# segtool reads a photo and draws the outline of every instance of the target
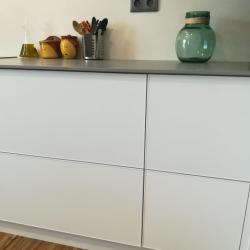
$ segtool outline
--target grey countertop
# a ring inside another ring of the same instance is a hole
[[[250,63],[236,62],[232,63],[222,62],[210,62],[203,64],[191,63],[181,63],[177,61],[159,61],[127,60],[114,60],[92,61],[85,61],[80,59],[74,60],[48,59],[12,58],[14,59],[0,59],[0,69],[8,69],[31,70],[67,71],[78,72],[94,72],[117,73],[126,73],[149,74],[163,74],[186,75],[201,75],[224,76],[250,76]]]

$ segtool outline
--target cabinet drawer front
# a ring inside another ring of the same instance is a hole
[[[2,70],[0,77],[0,151],[68,159],[90,162],[143,168],[143,153],[145,120],[146,76],[142,75],[108,74],[68,72],[24,71],[16,71]]]
[[[199,175],[250,181],[250,78],[224,77],[175,76],[150,76],[148,107],[148,112],[147,167],[150,169]]]
[[[30,226],[101,239],[132,245],[139,246],[141,238],[142,187],[143,177],[143,170],[113,167],[90,164],[73,163],[65,161],[0,154],[0,198],[1,202],[0,211],[0,220],[22,224]]]
[[[179,250],[238,250],[239,248],[249,188],[249,184],[236,182],[204,178],[147,171],[146,178],[145,203],[144,238],[144,246],[151,249],[166,250],[166,249]]]

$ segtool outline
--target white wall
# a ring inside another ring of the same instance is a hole
[[[0,0],[1,4],[0,27],[1,31],[0,40],[0,56],[4,54],[15,54],[19,52],[23,37],[22,26],[27,15],[31,23],[31,31],[33,39],[36,43],[47,36],[55,34],[57,35],[76,34],[71,27],[71,23],[73,19],[79,20],[89,18],[89,19],[94,15],[98,17],[109,17],[110,20],[109,31],[106,35],[108,47],[106,54],[106,58],[121,59],[140,59],[175,60],[176,58],[174,46],[176,35],[184,23],[184,18],[186,10],[210,10],[212,13],[212,21],[211,23],[217,34],[217,48],[213,59],[225,61],[249,61],[250,57],[250,0],[160,0],[160,12],[156,13],[130,13],[130,0],[38,0]]]

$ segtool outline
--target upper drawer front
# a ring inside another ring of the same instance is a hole
[[[185,173],[208,176],[246,180],[250,180],[250,78],[181,76],[150,76],[148,106],[148,111],[147,168],[152,169]]]
[[[109,74],[35,71],[18,71],[2,70],[0,76],[0,151],[4,151],[50,157],[61,158],[91,162],[138,167],[143,168],[143,155],[145,116],[146,82],[146,75]]]

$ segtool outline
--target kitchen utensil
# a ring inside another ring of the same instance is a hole
[[[94,31],[96,27],[97,23],[97,20],[94,16],[92,19],[91,26],[91,31],[93,35],[94,33]]]
[[[91,32],[91,28],[92,29],[90,24],[87,20],[86,22],[87,26],[89,32]]]
[[[101,21],[98,20],[95,28],[94,33],[96,36],[98,34],[98,30],[99,30],[101,25]]]
[[[84,33],[90,33],[91,32],[91,28],[89,23],[87,22],[89,21],[82,21],[80,24],[82,28],[84,31]]]
[[[103,35],[107,28],[108,23],[108,19],[106,18],[102,19],[104,20],[99,20],[95,18],[97,17],[92,17],[91,24],[87,21],[82,21],[81,24],[84,29],[85,33],[83,37],[83,51],[84,59],[89,60],[99,60],[103,59],[104,50],[103,45]]]
[[[100,28],[102,30],[101,34],[103,35],[107,28],[108,23],[108,19],[106,18],[105,18],[101,21]]]
[[[73,21],[73,26],[74,30],[80,34],[80,35],[84,35],[85,32],[84,31],[82,27],[77,21]]]

